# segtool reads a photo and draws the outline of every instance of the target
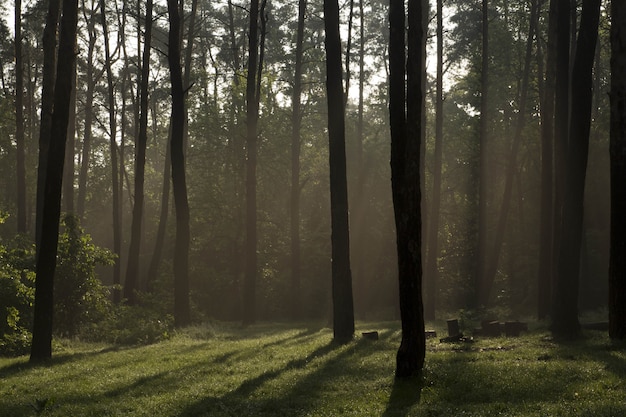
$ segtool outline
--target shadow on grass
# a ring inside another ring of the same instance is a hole
[[[403,417],[409,415],[409,411],[414,405],[419,404],[421,397],[421,393],[423,386],[423,380],[421,376],[416,376],[416,377],[405,379],[395,379],[386,409],[382,417]]]

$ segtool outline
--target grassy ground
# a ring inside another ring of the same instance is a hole
[[[396,323],[361,323],[358,331],[379,330],[380,340],[372,341],[359,338],[347,345],[337,347],[331,343],[332,332],[328,329],[305,325],[261,324],[245,329],[223,324],[190,329],[166,342],[144,347],[122,348],[73,342],[57,343],[52,363],[45,366],[29,366],[26,357],[12,359],[0,358],[0,416],[289,416],[626,416],[626,344],[612,344],[603,332],[587,332],[583,340],[558,344],[546,332],[538,330],[519,338],[484,339],[464,344],[442,344],[432,339],[428,341],[427,365],[423,376],[410,381],[394,381],[395,352],[401,335]]]

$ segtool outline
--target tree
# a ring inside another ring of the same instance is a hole
[[[567,168],[562,216],[561,238],[555,294],[552,330],[555,334],[568,337],[576,336],[581,328],[578,319],[578,300],[580,276],[580,260],[583,224],[583,216],[584,194],[590,132],[593,78],[592,73],[597,39],[601,0],[584,0],[572,74],[572,87],[571,112],[566,167]]]
[[[626,189],[624,183],[626,176],[626,3],[613,0],[611,4],[611,88],[610,96],[611,104],[610,146],[611,164],[611,238],[609,276],[609,336],[614,339],[626,339],[626,239],[626,219],[623,214],[626,209]]]
[[[146,5],[145,28],[145,37],[141,70],[140,93],[140,107],[139,130],[136,142],[134,194],[133,210],[131,230],[131,236],[124,289],[124,296],[131,305],[137,302],[136,292],[138,288],[139,260],[144,199],[144,183],[147,137],[148,105],[148,82],[150,66],[150,59],[152,28],[152,18],[153,4],[152,0],[147,0]]]
[[[45,185],[42,215],[42,226],[40,248],[37,259],[36,272],[33,336],[30,357],[30,362],[38,362],[50,359],[52,355],[51,344],[52,340],[53,292],[59,229],[62,180],[71,91],[71,72],[76,58],[74,50],[76,39],[78,5],[76,0],[64,0],[63,5],[63,12],[59,45],[57,75],[55,85],[54,102],[48,158],[46,166]],[[49,13],[55,13],[55,8],[51,0]]]
[[[180,42],[181,30],[181,18],[179,10],[179,2],[175,0],[168,0],[168,11],[170,24],[168,42],[168,60],[170,71],[172,102],[171,133],[171,156],[172,182],[176,213],[176,238],[174,260],[174,318],[176,327],[182,327],[190,324],[188,260],[190,241],[189,216],[189,207],[187,197],[183,140],[184,136],[185,114],[185,102],[181,64]]]
[[[425,69],[423,49],[425,45],[426,30],[423,13],[427,10],[427,2],[412,0],[408,1],[408,36],[405,44],[405,9],[403,0],[391,0],[389,8],[390,35],[389,40],[389,103],[391,142],[392,193],[396,227],[400,308],[402,327],[402,340],[396,356],[396,377],[401,378],[413,376],[423,369],[425,354],[425,341],[422,290],[421,224],[420,154],[422,131],[421,125],[424,102],[423,80]],[[408,42],[408,55],[406,48]]]
[[[22,23],[21,0],[15,0],[15,61],[15,116],[16,130],[15,139],[16,143],[17,189],[17,233],[26,233],[27,229],[26,212],[26,175],[25,158],[24,107],[23,99],[24,87],[24,69],[22,47]]]
[[[292,130],[291,141],[291,186],[290,203],[291,221],[290,225],[291,251],[291,312],[294,317],[300,317],[300,282],[301,264],[300,241],[300,194],[301,190],[300,175],[301,131],[302,117],[302,108],[301,104],[304,39],[304,28],[307,0],[298,0],[298,12],[294,78],[292,100],[292,113],[291,126]]]
[[[332,275],[333,323],[334,340],[340,343],[345,343],[352,339],[354,332],[354,319],[352,285],[350,265],[348,204],[348,196],[346,170],[344,96],[342,80],[341,42],[339,28],[339,8],[337,0],[324,0],[324,18],[326,61],[327,76],[326,81],[328,116],[331,215]]]

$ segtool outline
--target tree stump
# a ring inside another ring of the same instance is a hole
[[[448,337],[453,337],[457,336],[461,334],[460,331],[459,326],[458,319],[450,319],[448,320],[447,321]]]

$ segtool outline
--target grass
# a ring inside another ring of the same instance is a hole
[[[54,360],[46,366],[30,366],[25,358],[0,358],[0,416],[283,416],[626,416],[626,344],[613,344],[603,332],[587,332],[582,340],[560,343],[551,339],[546,331],[536,330],[519,338],[480,339],[472,343],[444,344],[432,339],[427,342],[426,367],[421,377],[406,381],[394,380],[395,352],[400,340],[398,323],[360,323],[358,331],[379,330],[381,340],[371,341],[357,337],[354,342],[341,346],[331,344],[332,330],[311,325],[260,324],[244,329],[234,325],[220,324],[189,329],[160,344],[130,348],[56,341]]]

